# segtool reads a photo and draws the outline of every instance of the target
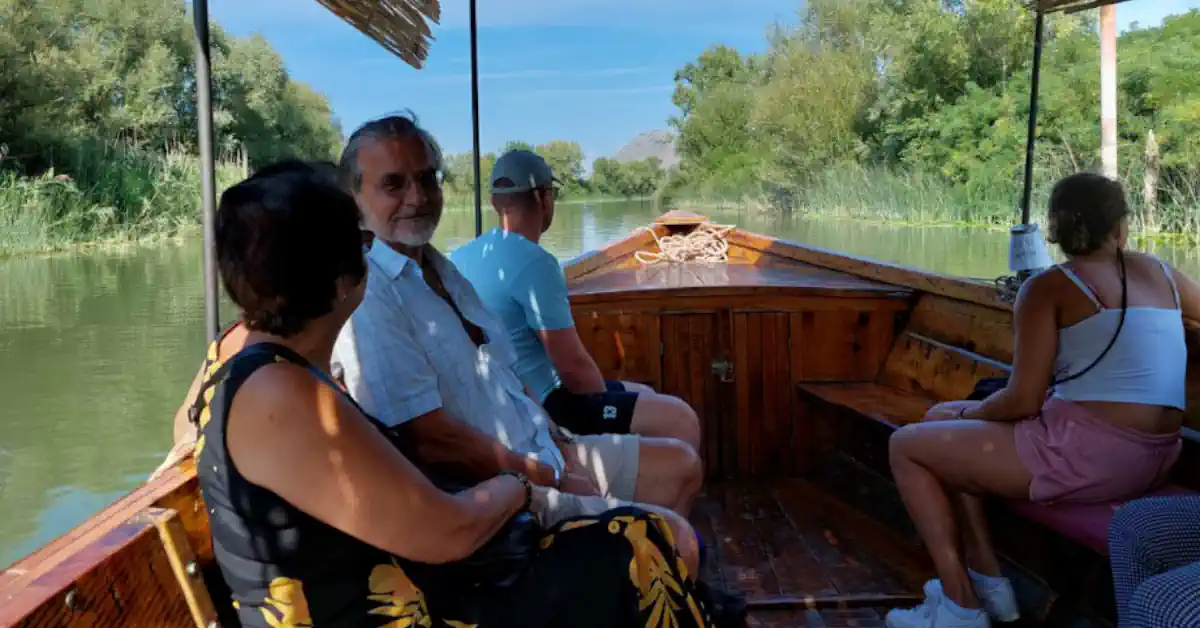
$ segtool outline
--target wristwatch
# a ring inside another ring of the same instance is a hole
[[[553,475],[553,487],[556,489],[560,489],[562,480],[561,471],[556,467],[552,467]]]

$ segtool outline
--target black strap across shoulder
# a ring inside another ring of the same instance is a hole
[[[1127,299],[1127,276],[1125,259],[1122,249],[1118,248],[1117,253],[1120,277],[1122,286],[1121,311],[1118,325],[1111,339],[1105,348],[1089,366],[1072,375],[1062,378],[1056,378],[1051,382],[1052,387],[1081,377],[1095,368],[1109,352],[1115,344],[1122,330],[1125,321],[1128,308]]]

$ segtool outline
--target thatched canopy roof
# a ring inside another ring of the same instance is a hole
[[[1048,13],[1053,12],[1075,12],[1126,1],[1127,0],[1028,0],[1028,4],[1031,9],[1039,8]],[[1143,2],[1152,2],[1157,0],[1140,0]]]
[[[421,68],[425,62],[432,38],[429,22],[437,23],[440,19],[440,0],[317,0],[331,11],[417,69]]]

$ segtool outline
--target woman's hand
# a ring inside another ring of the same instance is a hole
[[[951,401],[937,404],[930,409],[922,420],[926,422],[954,420],[964,419],[964,414],[976,409],[980,406],[981,402],[977,401]]]

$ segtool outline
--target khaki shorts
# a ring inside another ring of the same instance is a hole
[[[604,434],[598,435],[576,436],[574,444],[567,446],[568,455],[575,471],[589,476],[601,492],[601,496],[582,496],[550,490],[547,499],[547,506],[536,515],[543,526],[550,527],[565,519],[584,516],[594,516],[617,507],[632,505],[637,483],[640,447],[640,438],[635,435]]]

